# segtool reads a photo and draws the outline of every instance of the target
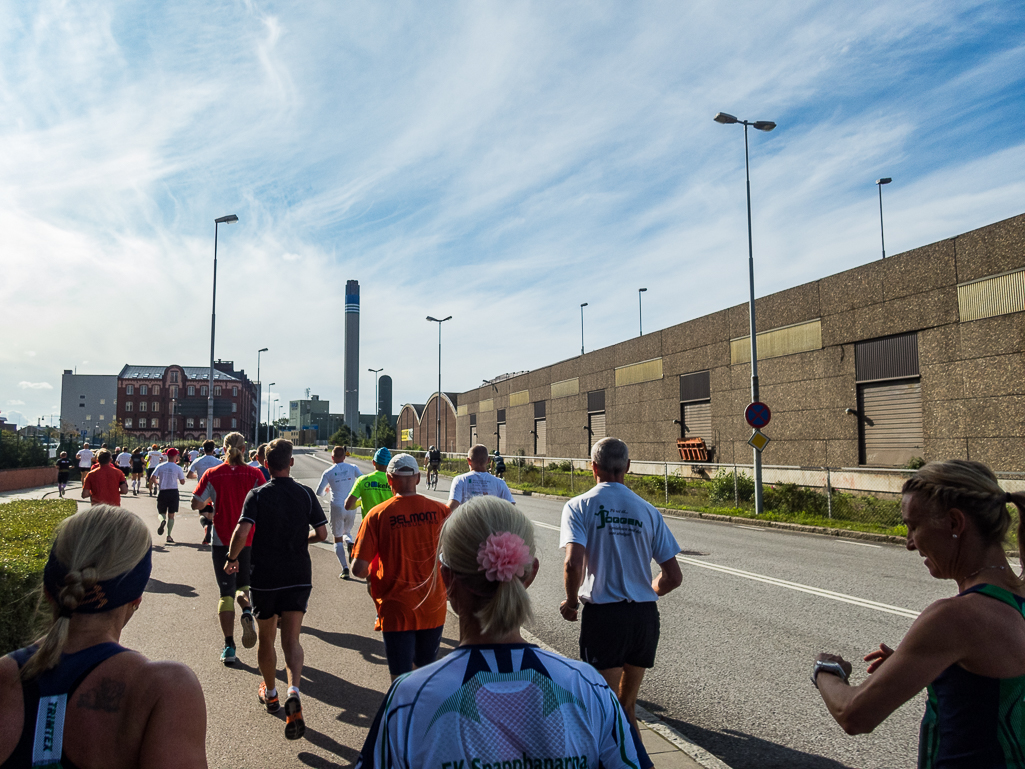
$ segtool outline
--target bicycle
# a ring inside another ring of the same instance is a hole
[[[427,470],[427,488],[430,490],[437,490],[438,478],[438,469],[434,467],[429,467]]]

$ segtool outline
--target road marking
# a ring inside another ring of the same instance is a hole
[[[767,529],[764,527],[758,527],[736,524],[733,526],[736,528],[740,528],[762,532]]]
[[[541,527],[546,528],[557,531],[561,531],[561,527],[548,524],[533,520],[532,522],[536,525]]]
[[[860,542],[841,539],[836,540],[836,542],[851,545],[863,546],[864,547],[879,548],[883,547],[880,545]]]
[[[919,612],[827,590],[731,568],[694,559],[683,556],[676,556],[679,562],[715,571],[801,592],[882,612],[915,619],[919,616]]]

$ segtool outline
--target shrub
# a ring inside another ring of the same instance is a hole
[[[19,648],[31,640],[37,625],[37,593],[57,523],[76,512],[76,502],[69,500],[20,500],[0,505],[0,603],[4,608],[0,625],[0,654]]]
[[[22,439],[15,433],[0,429],[0,469],[8,469],[45,466],[50,464],[47,448],[40,441],[33,439]]]
[[[905,469],[916,470],[922,467],[926,464],[926,460],[921,457],[912,457],[904,466]]]
[[[754,496],[754,480],[738,470],[736,477],[736,496],[735,498],[734,472],[723,470],[708,482],[710,503],[713,505],[725,503],[732,507],[736,498],[741,502],[750,502]]]
[[[763,501],[765,509],[773,510],[786,513],[805,513],[815,516],[828,516],[828,502],[825,495],[813,489],[789,483],[781,483],[770,487],[766,487],[763,492]]]

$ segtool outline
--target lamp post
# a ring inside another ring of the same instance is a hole
[[[647,288],[638,288],[639,314],[639,336],[643,336],[643,326],[642,303],[642,294],[647,291]]]
[[[273,402],[274,404],[274,412],[275,432],[274,434],[276,439],[279,435],[279,429],[276,424],[278,417],[278,405],[279,399],[275,398]]]
[[[262,384],[260,380],[260,357],[263,351],[268,351],[268,348],[261,348],[258,352],[257,381],[258,391],[258,401],[256,411],[254,429],[254,436],[253,449],[259,444],[259,435],[258,430],[259,426],[260,400],[259,396],[262,392]]]
[[[378,369],[368,368],[368,371],[375,373],[375,420],[373,429],[374,433],[374,439],[375,449],[378,448],[377,441],[377,426],[380,414],[380,410],[378,390],[378,376],[380,371],[383,371],[383,367]]]
[[[268,384],[267,397],[267,412],[268,426],[267,433],[268,443],[271,439],[270,437],[271,423],[271,409],[270,388],[277,385],[273,382]]]
[[[876,182],[879,192],[880,225],[881,233],[882,258],[885,259],[885,244],[883,222],[882,188],[882,186],[892,182],[892,178],[884,178],[877,179]]]
[[[441,365],[442,361],[441,352],[441,330],[443,322],[452,319],[452,315],[440,320],[428,315],[427,321],[438,323],[439,342],[438,345],[438,400],[436,406],[436,433],[437,445],[441,451],[447,450],[447,446],[443,449],[440,448],[441,444],[440,437],[440,419],[441,397]]]
[[[584,315],[583,308],[589,305],[585,302],[580,304],[581,320],[581,355],[584,355]]]
[[[208,383],[207,434],[208,439],[213,438],[214,386],[214,353],[215,331],[216,287],[217,255],[218,227],[221,223],[230,224],[238,221],[237,215],[232,214],[215,219],[215,242],[213,272],[213,292],[211,322],[211,336],[210,359]]]
[[[740,120],[734,116],[720,112],[715,115],[714,120],[722,124],[742,124],[744,128],[748,234],[749,248],[749,322],[751,369],[751,394],[752,402],[759,402],[759,389],[757,367],[756,317],[755,308],[753,247],[748,140],[748,125],[758,130],[768,132],[773,130],[777,125],[771,121],[752,121]],[[755,515],[761,515],[763,511],[761,451],[753,448],[755,497]]]

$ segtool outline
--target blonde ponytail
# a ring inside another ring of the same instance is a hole
[[[245,438],[240,432],[233,432],[228,434],[224,437],[223,444],[229,465],[240,466],[246,464],[245,443]]]

